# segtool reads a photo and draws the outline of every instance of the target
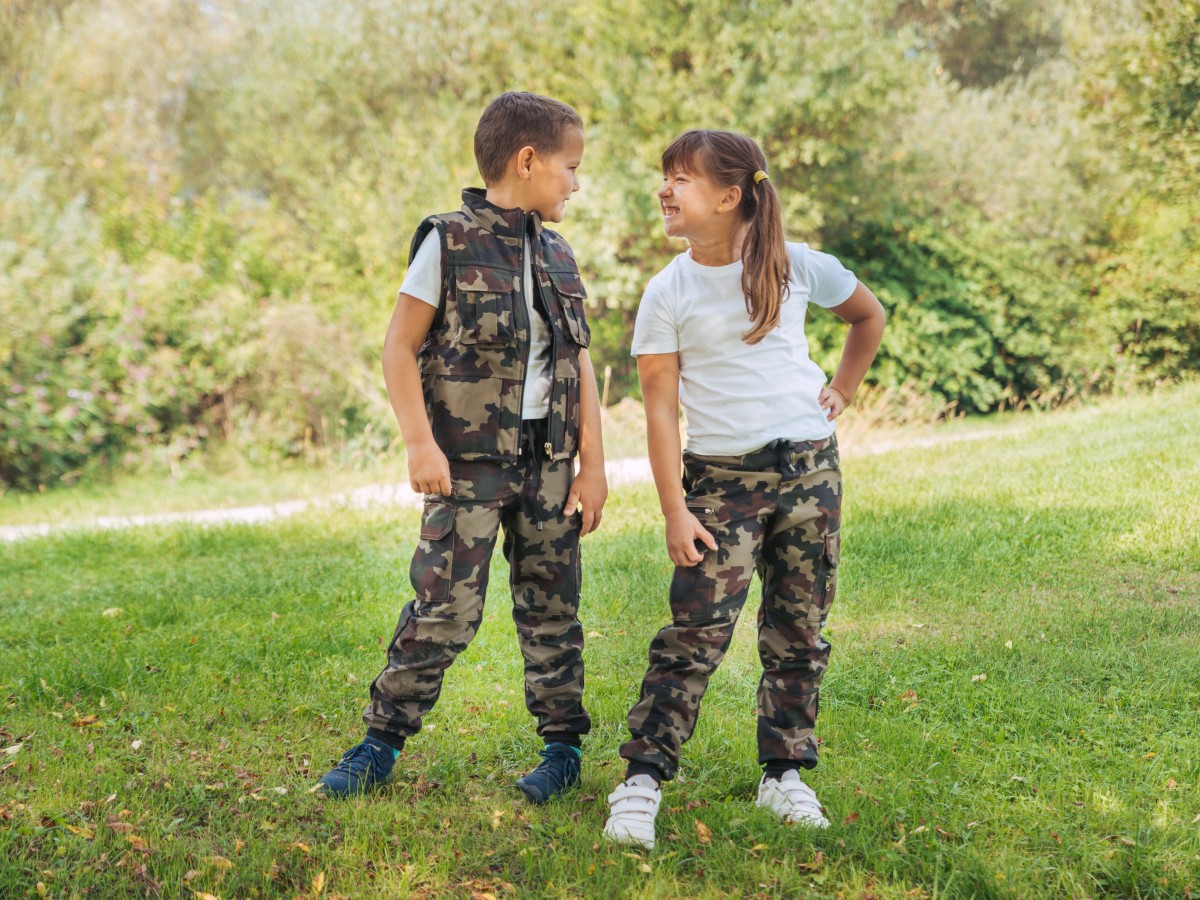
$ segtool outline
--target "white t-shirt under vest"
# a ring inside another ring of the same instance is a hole
[[[526,239],[524,257],[524,291],[530,324],[531,349],[525,381],[522,408],[522,419],[539,419],[548,417],[551,381],[550,368],[551,345],[548,325],[533,306],[533,283],[530,259],[531,245]],[[442,291],[441,252],[440,239],[436,229],[430,232],[422,242],[400,288],[400,293],[408,294],[436,308],[440,303]]]
[[[746,344],[741,337],[751,326],[741,285],[742,261],[723,266],[705,266],[693,261],[689,251],[679,255],[649,281],[638,310],[632,347],[633,356],[678,352],[680,375],[680,399],[687,417],[687,448],[700,455],[742,455],[779,438],[798,441],[827,438],[835,429],[817,402],[826,376],[810,358],[804,328],[807,303],[831,308],[847,301],[857,285],[857,278],[832,255],[810,249],[805,243],[785,243],[791,263],[790,290],[781,308],[780,324],[756,344]]]

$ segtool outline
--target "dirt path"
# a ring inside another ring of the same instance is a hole
[[[113,530],[133,527],[187,523],[201,525],[228,524],[255,524],[283,519],[311,509],[328,508],[368,508],[376,505],[419,507],[423,498],[404,484],[375,484],[314,500],[291,500],[243,507],[123,516],[109,516],[69,523],[0,526],[0,541],[10,542],[72,530]],[[842,445],[856,455],[868,456],[905,448],[925,447],[1004,436],[1009,437],[1025,430],[1024,425],[1015,425],[1007,427],[966,430],[938,428],[918,434],[853,434],[842,437]],[[643,457],[609,460],[606,466],[610,488],[652,480],[649,461]]]
[[[14,541],[71,530],[109,530],[143,526],[166,525],[185,523],[203,525],[226,524],[257,524],[290,517],[310,509],[327,508],[366,508],[379,505],[390,506],[420,507],[423,501],[422,495],[415,492],[405,484],[375,484],[314,500],[294,500],[232,508],[121,516],[108,516],[71,523],[0,526],[0,541]],[[610,487],[651,480],[648,459],[621,459],[607,462],[606,469]]]

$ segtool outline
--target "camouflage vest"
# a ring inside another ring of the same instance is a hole
[[[410,248],[410,265],[426,235],[436,227],[440,237],[443,280],[441,303],[419,357],[426,408],[436,443],[451,460],[515,460],[519,449],[525,376],[530,350],[529,308],[524,296],[523,260],[525,235],[530,240],[533,284],[548,314],[551,345],[549,412],[546,452],[553,459],[571,458],[578,450],[580,413],[580,351],[591,342],[584,311],[585,292],[573,255],[565,239],[542,226],[538,213],[498,207],[487,201],[481,189],[466,189],[461,211],[431,216],[419,225]]]

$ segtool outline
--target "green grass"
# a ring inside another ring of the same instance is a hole
[[[538,742],[522,701],[521,668],[505,595],[506,571],[496,558],[485,621],[477,639],[449,672],[441,702],[398,763],[393,785],[364,800],[336,804],[306,793],[316,777],[362,732],[359,714],[407,588],[416,512],[327,510],[268,526],[69,533],[0,547],[0,752],[0,805],[0,897],[32,895],[40,881],[50,896],[135,896],[157,887],[167,896],[421,895],[878,897],[1179,897],[1200,892],[1200,391],[1193,387],[1049,415],[1009,418],[969,440],[848,458],[844,553],[819,730],[824,755],[811,779],[835,823],[825,834],[784,827],[754,808],[754,596],[707,697],[696,735],[684,750],[682,778],[666,787],[658,850],[646,855],[608,846],[599,839],[607,795],[623,771],[616,755],[652,634],[663,623],[668,570],[652,488],[623,489],[610,500],[604,528],[585,545],[587,699],[595,724],[585,749],[584,788],[563,802],[537,809],[521,801],[511,782],[534,761]]]

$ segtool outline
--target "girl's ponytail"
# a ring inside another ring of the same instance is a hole
[[[663,172],[679,169],[702,172],[722,186],[740,186],[742,195],[738,211],[741,218],[749,226],[742,250],[743,269],[742,286],[751,327],[741,338],[748,344],[758,343],[779,324],[781,310],[788,288],[790,265],[785,246],[781,204],[766,172],[766,158],[756,141],[739,133],[717,130],[691,130],[678,136],[662,154]]]
[[[749,222],[749,229],[743,245],[743,265],[742,286],[752,326],[742,337],[747,344],[758,343],[779,324],[781,308],[789,280],[790,264],[785,247],[781,205],[778,196],[764,170],[756,169],[743,187],[742,213]]]

